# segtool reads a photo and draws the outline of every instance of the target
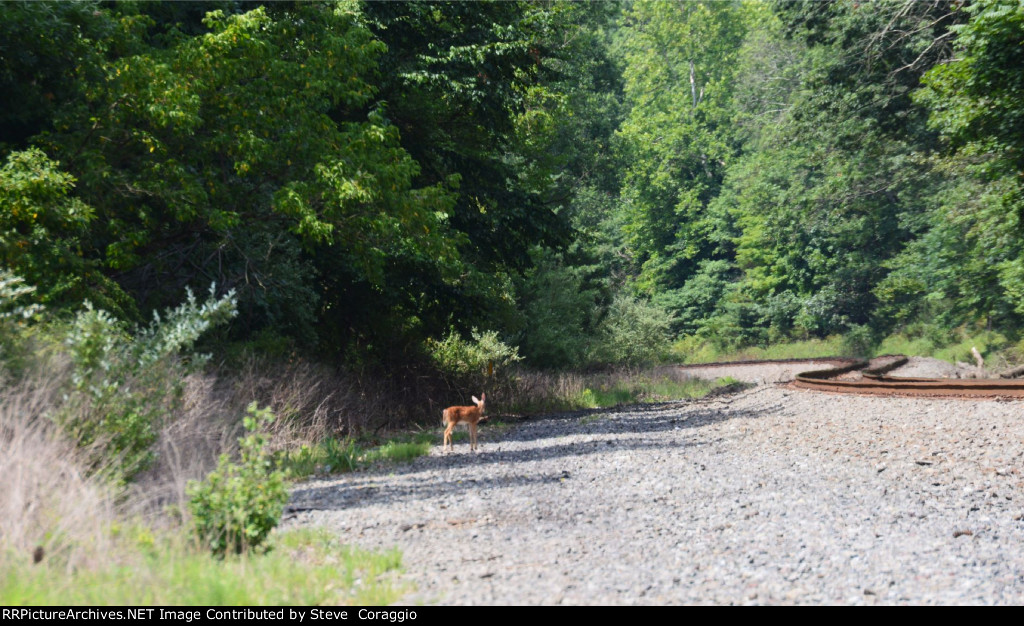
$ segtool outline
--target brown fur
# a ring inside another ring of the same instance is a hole
[[[453,406],[444,410],[442,416],[442,422],[445,426],[443,450],[453,447],[451,440],[451,434],[456,425],[460,423],[465,423],[469,426],[471,450],[476,451],[477,435],[477,426],[480,421],[487,420],[484,415],[486,396],[484,392],[479,400],[475,396],[471,397],[476,406]]]

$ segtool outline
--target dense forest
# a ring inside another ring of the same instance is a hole
[[[681,336],[740,346],[852,333],[875,339],[897,332],[944,334],[980,324],[1014,336],[1024,320],[1022,86],[1024,6],[1015,0],[832,2],[187,2],[6,2],[0,5],[0,257],[8,272],[35,289],[32,300],[56,318],[89,304],[134,325],[184,300],[186,289],[236,294],[238,314],[217,339],[359,367],[418,362],[446,337],[494,337],[538,369],[644,361]]]
[[[360,469],[431,453],[444,407],[487,396],[484,440],[524,414],[693,397],[742,383],[694,380],[671,363],[763,356],[872,355],[886,350],[963,359],[976,344],[1000,366],[1024,362],[1024,6],[1022,0],[853,0],[373,2],[135,1],[0,1],[0,472],[10,484],[0,491],[0,604],[388,604],[399,596],[378,575],[399,567],[400,555],[351,552],[328,535],[271,535],[289,499],[288,480]],[[230,552],[263,554],[267,541],[287,548],[250,561],[225,558]]]

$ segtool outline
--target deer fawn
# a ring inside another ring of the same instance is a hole
[[[445,427],[443,451],[447,448],[453,449],[451,438],[452,431],[458,423],[463,422],[469,426],[471,450],[476,451],[477,435],[477,423],[488,418],[484,417],[486,394],[482,392],[480,400],[473,395],[472,399],[476,406],[454,406],[444,409],[442,423]]]

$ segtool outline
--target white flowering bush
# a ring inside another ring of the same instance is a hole
[[[19,364],[15,363],[22,351],[22,345],[25,338],[24,325],[43,309],[37,304],[26,302],[27,297],[35,293],[35,288],[26,284],[23,279],[6,270],[0,270],[0,374],[4,374],[4,370],[13,366],[16,370]]]
[[[89,303],[76,316],[68,329],[64,342],[72,362],[71,387],[67,399],[55,418],[76,441],[90,452],[91,469],[108,473],[116,482],[124,482],[148,466],[153,459],[152,445],[156,439],[162,417],[170,411],[179,397],[184,376],[205,362],[206,356],[188,354],[200,336],[212,327],[230,319],[236,312],[234,292],[216,299],[212,286],[209,297],[200,304],[189,290],[185,303],[163,315],[155,314],[150,326],[134,331],[105,311],[94,309]]]

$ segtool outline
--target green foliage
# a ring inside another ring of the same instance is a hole
[[[637,365],[652,363],[660,359],[667,347],[669,329],[673,320],[672,316],[660,306],[644,300],[638,300],[621,293],[615,298],[598,328],[591,358],[597,363]]]
[[[309,345],[315,343],[324,311],[332,316],[324,340],[359,341],[347,329],[368,326],[367,318],[391,322],[409,315],[382,315],[420,295],[407,279],[410,272],[449,285],[459,269],[454,241],[446,226],[455,178],[419,185],[420,167],[400,145],[399,129],[388,120],[385,107],[376,101],[373,82],[384,46],[366,27],[356,3],[261,6],[245,13],[211,11],[188,36],[171,24],[157,22],[161,12],[127,4],[106,9],[123,23],[122,48],[101,62],[102,77],[83,77],[81,101],[56,112],[52,131],[38,138],[39,145],[65,162],[76,180],[76,196],[96,210],[81,254],[105,269],[147,311],[167,305],[170,294],[201,277],[237,289],[241,314],[235,332],[249,334],[271,326]]]
[[[947,139],[950,147],[936,165],[953,182],[935,193],[931,229],[922,239],[922,247],[909,250],[896,267],[899,281],[883,287],[896,316],[913,314],[906,303],[922,302],[935,308],[942,323],[950,327],[980,319],[1017,328],[1024,314],[1024,271],[1021,225],[1024,214],[1024,189],[1019,174],[1023,166],[1021,132],[1024,127],[1024,108],[1020,106],[1021,78],[1017,69],[1022,61],[1024,10],[1018,3],[986,0],[970,4],[959,13],[967,20],[954,27],[956,57],[931,69],[922,77],[923,88],[916,92],[916,100],[930,110],[929,124]]]
[[[187,356],[199,337],[215,325],[222,324],[235,315],[234,293],[229,293],[218,299],[212,289],[209,298],[200,305],[190,291],[185,302],[161,317],[157,313],[149,326],[132,333],[126,324],[88,303],[67,328],[64,343],[72,364],[71,389],[66,402],[53,417],[77,444],[88,452],[91,469],[105,472],[116,481],[126,481],[149,465],[153,458],[152,448],[163,417],[177,402],[184,376],[204,363],[204,358]]]
[[[719,305],[729,288],[734,269],[727,260],[705,260],[700,263],[696,272],[681,288],[661,291],[652,300],[674,315],[672,327],[675,332],[692,333],[707,325],[716,312]]]
[[[547,368],[652,358],[660,321],[635,352],[614,293],[639,295],[664,312],[630,313],[636,319],[670,318],[669,331],[709,339],[718,351],[861,332],[883,337],[921,321],[949,330],[978,321],[1014,330],[1024,324],[1024,182],[1024,107],[1020,106],[1023,9],[1009,0],[962,3],[887,0],[582,3],[562,2],[428,2],[246,3],[7,3],[1,26],[0,91],[9,98],[0,123],[0,262],[36,287],[39,300],[58,316],[88,300],[119,319],[134,323],[165,307],[198,278],[237,290],[240,314],[232,338],[247,341],[276,334],[289,350],[320,352],[351,365],[389,370],[411,360],[429,338],[485,326],[518,345],[528,363]]]
[[[59,164],[47,158],[42,151],[32,148],[26,151],[10,153],[0,171],[0,263],[20,275],[37,288],[41,303],[53,308],[76,308],[87,298],[120,313],[134,313],[134,307],[117,285],[97,272],[91,263],[82,258],[82,246],[89,229],[95,218],[95,211],[71,194],[76,178],[61,170]]]
[[[200,304],[189,290],[185,303],[154,318],[146,328],[133,328],[104,310],[95,308],[88,302],[69,323],[44,318],[45,308],[37,303],[23,303],[24,298],[36,290],[8,271],[0,271],[0,375],[19,376],[28,371],[60,364],[65,358],[70,365],[67,380],[59,379],[63,398],[48,415],[80,449],[87,469],[121,486],[147,467],[154,458],[153,445],[165,416],[177,406],[185,376],[205,363],[205,357],[191,353],[196,341],[212,327],[225,323],[236,314],[233,292],[216,299],[212,286],[208,299]],[[39,317],[44,322],[30,329],[27,322]]]
[[[365,462],[370,463],[380,462],[391,463],[397,463],[406,462],[429,453],[432,441],[428,439],[422,439],[418,441],[391,441],[370,451],[365,457]]]
[[[28,320],[41,311],[43,307],[37,303],[26,304],[17,302],[36,292],[36,288],[27,284],[24,279],[7,270],[0,270],[0,324],[16,324]]]
[[[718,253],[716,242],[718,224],[706,208],[717,194],[727,165],[737,147],[729,130],[736,55],[746,30],[745,15],[735,2],[645,2],[633,4],[624,14],[616,45],[624,64],[625,96],[631,110],[618,132],[622,161],[629,164],[622,191],[629,217],[627,229],[629,244],[642,267],[638,283],[646,292],[680,287],[693,272],[697,263]]]
[[[593,381],[592,385],[585,388],[578,401],[578,405],[587,408],[606,408],[642,402],[659,402],[703,397],[715,389],[735,383],[732,379],[719,379],[712,381],[700,379],[682,379],[654,373],[639,373],[628,375],[613,375],[602,381]]]
[[[98,76],[103,51],[116,28],[115,22],[106,11],[101,10],[98,2],[19,2],[3,2],[0,23],[0,40],[3,44],[3,53],[0,57],[0,93],[4,93],[4,105],[0,109],[0,156],[11,150],[21,150],[32,136],[46,129],[56,110],[72,104],[81,95],[79,91],[81,78]]]
[[[961,145],[982,141],[986,148],[1018,165],[1024,161],[1022,134],[1024,130],[1024,112],[1020,105],[1019,95],[1024,85],[1024,79],[1017,70],[1024,61],[1024,7],[1018,2],[1003,0],[980,0],[962,8],[969,16],[968,22],[955,26],[957,57],[928,71],[923,80],[925,87],[916,96],[931,109],[930,122]]]
[[[533,245],[563,247],[570,236],[567,220],[556,210],[564,193],[553,165],[542,161],[548,153],[549,110],[563,97],[545,85],[542,77],[570,51],[555,48],[577,32],[572,21],[562,19],[573,10],[560,4],[508,2],[464,3],[436,2],[368,3],[363,6],[370,28],[387,47],[381,66],[388,69],[380,81],[381,98],[388,102],[388,115],[403,132],[403,145],[422,168],[422,177],[438,183],[457,175],[460,184],[451,215],[451,228],[468,236],[461,247],[465,258],[483,271],[503,265],[518,269],[529,267],[529,251]],[[517,136],[524,124],[539,131]]]
[[[349,604],[383,606],[396,602],[405,590],[393,577],[401,568],[401,554],[396,550],[370,551],[344,545],[333,535],[321,529],[288,531],[277,537],[277,549],[269,553],[244,555],[239,558],[212,559],[208,552],[195,550],[179,537],[158,535],[155,541],[142,545],[118,544],[115,550],[85,567],[70,568],[53,557],[35,565],[21,558],[0,577],[0,600],[5,606],[78,605],[104,606],[113,605],[218,606],[345,605]]]
[[[9,271],[0,269],[0,384],[10,372],[16,374],[23,368],[28,341],[26,324],[43,310],[38,303],[25,302],[26,297],[35,293],[35,288],[26,284],[24,280]]]
[[[597,290],[585,286],[585,268],[568,266],[559,259],[548,256],[541,259],[532,273],[522,281],[517,291],[521,300],[522,328],[518,344],[527,363],[539,368],[569,368],[578,367],[585,362],[590,348],[588,338],[597,312]]]
[[[341,440],[334,438],[328,438],[313,445],[303,445],[299,449],[287,451],[281,458],[282,467],[288,471],[291,476],[299,478],[317,473],[334,473],[349,472],[379,462],[392,463],[403,462],[427,454],[436,436],[430,433],[420,433],[407,440],[403,437],[390,440],[382,445],[369,445],[354,439]]]
[[[951,329],[942,325],[923,323],[915,323],[905,328],[900,332],[885,337],[875,349],[874,354],[902,354],[937,358],[951,362],[960,362],[974,363],[971,347],[976,348],[985,356],[987,368],[996,363],[1005,362],[1008,355],[1016,363],[1015,355],[1002,353],[1012,347],[1012,342],[1002,333],[975,328],[962,327]]]
[[[286,472],[280,469],[267,448],[267,437],[265,430],[275,417],[269,408],[260,409],[254,401],[248,408],[245,420],[246,435],[240,439],[240,463],[233,463],[227,454],[221,455],[217,468],[201,482],[191,481],[188,488],[189,507],[197,535],[201,543],[215,555],[222,557],[229,552],[238,554],[260,548],[269,534],[277,525],[289,496]]]
[[[869,356],[877,342],[871,329],[865,326],[853,326],[843,337],[841,354],[846,356],[861,357]]]
[[[459,388],[485,390],[495,383],[507,381],[513,374],[513,366],[521,360],[517,347],[508,345],[500,340],[496,331],[479,332],[474,329],[471,333],[471,340],[464,339],[452,330],[442,341],[431,340],[427,343],[427,348],[435,365],[451,384]]]
[[[710,340],[696,336],[685,337],[675,342],[671,348],[671,361],[681,363],[703,363],[731,361],[781,359],[807,359],[825,356],[836,356],[843,352],[842,336],[836,335],[827,338],[775,343],[764,346],[747,346],[742,348],[723,351]]]
[[[288,471],[290,475],[299,478],[318,473],[350,472],[357,468],[360,452],[354,440],[341,440],[331,437],[312,446],[305,444],[295,450],[288,451],[281,460],[282,467]]]

